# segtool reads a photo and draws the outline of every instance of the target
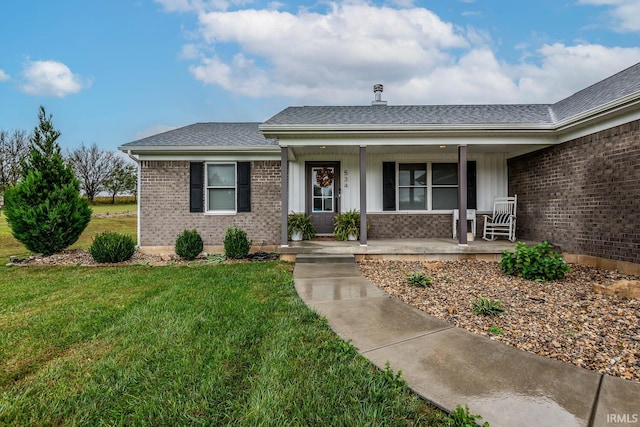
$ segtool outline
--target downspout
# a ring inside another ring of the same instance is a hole
[[[137,248],[140,248],[141,236],[141,207],[140,209],[141,203],[141,166],[140,159],[131,154],[131,150],[127,150],[126,154],[136,163],[137,167],[137,191],[136,189],[137,195]]]

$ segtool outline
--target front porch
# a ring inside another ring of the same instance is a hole
[[[346,242],[320,238],[306,241],[290,242],[288,246],[276,248],[284,260],[294,261],[297,254],[320,254],[324,255],[353,254],[358,258],[367,259],[378,259],[433,260],[478,259],[490,261],[499,261],[501,254],[504,250],[514,251],[516,243],[506,240],[485,241],[481,239],[469,241],[467,246],[461,246],[458,241],[451,238],[410,239],[369,239],[366,246],[362,246],[358,241],[350,241]]]

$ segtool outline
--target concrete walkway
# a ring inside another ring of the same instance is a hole
[[[423,398],[448,411],[454,410],[457,404],[468,405],[472,413],[480,414],[492,427],[507,426],[640,426],[640,384],[601,374],[548,358],[544,358],[468,332],[419,311],[388,295],[362,277],[357,269],[353,255],[336,255],[302,254],[297,257],[294,272],[295,287],[301,298],[321,315],[325,316],[333,330],[345,340],[351,340],[360,353],[382,369],[388,360],[394,372],[401,371],[408,385]]]

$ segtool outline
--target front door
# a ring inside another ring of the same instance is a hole
[[[333,220],[335,215],[339,212],[340,190],[340,184],[339,180],[340,176],[339,162],[306,162],[306,210],[317,229],[319,235],[333,233],[334,224]]]

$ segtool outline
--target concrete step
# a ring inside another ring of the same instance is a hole
[[[296,263],[304,263],[327,264],[331,263],[334,264],[355,264],[355,256],[352,254],[298,254],[296,257]]]

